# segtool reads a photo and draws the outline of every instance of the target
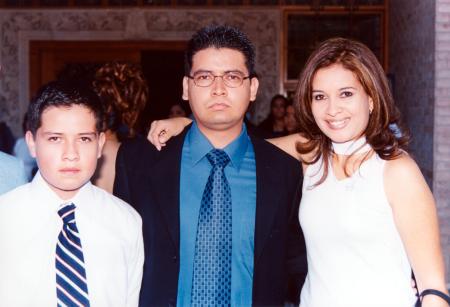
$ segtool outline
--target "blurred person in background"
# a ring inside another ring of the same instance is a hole
[[[98,94],[104,106],[106,115],[105,128],[106,141],[100,161],[95,174],[92,180],[94,184],[112,193],[115,174],[115,163],[117,154],[120,144],[124,139],[136,137],[138,121],[140,112],[144,109],[148,99],[148,86],[140,67],[134,64],[119,62],[111,62],[105,64],[97,70],[93,84],[94,88]]]
[[[169,111],[168,118],[181,117],[188,117],[189,115],[189,113],[185,106],[181,103],[176,103],[172,105]]]
[[[266,138],[270,138],[282,136],[286,135],[284,120],[286,109],[288,102],[287,98],[282,95],[278,94],[272,97],[270,105],[270,113],[268,117],[258,126],[259,133],[262,137]]]
[[[294,107],[291,102],[289,105],[287,105],[285,114],[284,119],[285,130],[287,134],[291,134],[295,133],[299,131],[299,126],[298,121],[296,117],[296,112]]]
[[[37,166],[36,159],[31,156],[27,145],[24,135],[16,140],[13,151],[14,156],[21,160],[22,160],[27,178],[29,182],[33,177],[37,171]],[[22,124],[23,133],[27,132],[27,112],[24,116]]]

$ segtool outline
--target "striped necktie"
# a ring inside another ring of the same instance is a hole
[[[88,291],[86,279],[86,273],[84,265],[84,259],[82,249],[81,242],[75,220],[75,205],[72,203],[68,203],[57,212],[63,221],[63,227],[59,234],[56,249],[56,257],[55,261],[56,269],[56,280],[57,306],[90,306],[88,296]]]

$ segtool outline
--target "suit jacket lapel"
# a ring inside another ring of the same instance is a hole
[[[271,160],[261,146],[262,140],[252,139],[255,153],[257,190],[256,209],[255,232],[255,249],[254,253],[255,265],[263,250],[265,243],[271,232],[274,218],[275,218],[277,209],[277,194],[280,192],[276,190],[278,173],[273,169],[270,162]]]
[[[150,176],[150,187],[152,191],[156,202],[159,206],[163,216],[164,216],[168,230],[175,246],[179,251],[180,229],[179,206],[180,176],[182,150],[186,133],[190,129],[190,125],[178,136],[173,138],[171,142],[164,148],[160,158],[156,163]]]

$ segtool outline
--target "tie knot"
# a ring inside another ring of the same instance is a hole
[[[225,153],[225,151],[218,149],[213,149],[207,154],[207,158],[212,166],[219,166],[224,167],[228,164],[230,160],[229,156]]]
[[[76,206],[72,203],[68,203],[63,207],[58,210],[58,213],[59,215],[62,219],[64,224],[67,224],[75,221],[75,210]]]

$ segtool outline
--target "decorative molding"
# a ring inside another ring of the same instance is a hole
[[[279,9],[234,9],[182,10],[160,9],[139,9],[128,9],[84,10],[80,9],[60,10],[9,10],[0,12],[0,61],[2,68],[0,83],[0,119],[7,122],[17,136],[21,131],[20,122],[29,102],[29,42],[33,40],[136,40],[188,40],[195,31],[204,26],[213,23],[229,24],[240,28],[249,35],[250,39],[254,42],[257,53],[256,67],[260,78],[260,88],[257,100],[252,106],[252,121],[259,122],[268,114],[270,97],[279,92],[279,57],[281,20]]]

